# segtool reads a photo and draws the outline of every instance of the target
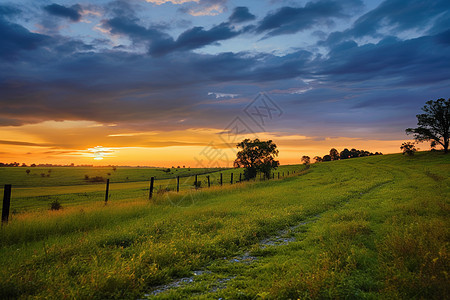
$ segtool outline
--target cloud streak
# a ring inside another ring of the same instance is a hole
[[[82,16],[80,12],[82,8],[78,5],[74,5],[71,7],[67,7],[60,5],[56,4],[52,4],[44,7],[44,10],[50,14],[56,16],[70,19],[71,21],[76,22],[80,21],[80,20]]]

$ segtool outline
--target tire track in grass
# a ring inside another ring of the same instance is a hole
[[[300,228],[318,221],[324,213],[331,210],[335,210],[344,206],[354,199],[360,198],[364,195],[369,193],[390,183],[394,182],[394,178],[385,181],[379,182],[368,188],[354,193],[353,195],[331,207],[296,224],[280,230],[274,235],[261,240],[258,244],[260,250],[276,248],[282,246],[286,246],[296,241],[295,234],[299,232]],[[196,295],[206,295],[211,293],[215,293],[219,290],[226,289],[228,285],[239,274],[234,274],[223,277],[223,273],[207,270],[208,265],[202,270],[194,271],[193,276],[181,278],[166,284],[155,287],[151,292],[144,295],[145,299],[149,299],[169,291],[176,289],[181,289],[186,288],[195,283],[200,283],[204,279],[202,275],[211,275],[217,278],[206,293]],[[259,260],[259,257],[251,255],[250,252],[245,252],[243,255],[235,256],[231,258],[224,257],[222,260],[226,263],[225,267],[232,269],[233,264],[245,265],[248,266],[253,264]],[[209,265],[213,263],[212,261]]]

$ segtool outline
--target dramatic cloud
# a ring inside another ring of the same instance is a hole
[[[180,34],[176,41],[169,43],[166,39],[162,43],[156,44],[151,44],[149,51],[150,53],[156,55],[161,55],[173,51],[187,50],[191,50],[201,48],[207,45],[213,44],[219,41],[226,40],[236,36],[241,33],[237,31],[234,31],[232,27],[230,27],[228,23],[223,23],[206,30],[202,27],[195,27],[191,28]]]
[[[22,26],[18,24],[11,23],[4,19],[0,17],[0,59],[16,59],[21,51],[32,50],[36,49],[42,46],[46,45],[50,38],[49,36],[33,33],[28,30]]]
[[[272,36],[284,34],[291,34],[309,29],[314,26],[323,25],[329,26],[333,24],[332,18],[341,18],[348,17],[345,12],[346,5],[352,4],[357,7],[361,5],[360,1],[344,1],[320,0],[313,2],[307,2],[304,7],[283,7],[267,15],[258,25],[255,29],[257,33],[267,33],[268,36]]]
[[[318,140],[333,136],[370,139],[397,140],[403,138],[404,129],[415,125],[415,115],[426,100],[444,97],[450,93],[450,9],[448,1],[410,1],[411,5],[400,5],[401,1],[378,1],[374,9],[354,12],[362,7],[360,1],[319,0],[306,2],[303,6],[286,6],[285,2],[261,3],[246,3],[246,7],[230,7],[230,15],[196,17],[179,13],[210,8],[216,5],[225,12],[227,1],[151,1],[154,5],[141,1],[116,1],[94,5],[84,4],[82,9],[73,3],[55,4],[37,8],[25,0],[20,0],[20,4],[0,5],[0,133],[4,147],[33,147],[45,142],[53,144],[69,131],[62,124],[79,121],[85,125],[74,128],[71,134],[82,134],[75,139],[71,136],[58,146],[73,147],[77,144],[94,148],[91,137],[98,134],[103,146],[126,145],[144,147],[179,145],[204,145],[209,140],[206,133],[199,144],[182,135],[183,131],[200,129],[217,133],[238,116],[245,117],[243,110],[261,90],[268,92],[283,110],[283,118],[267,130],[275,130],[282,135],[311,137]],[[58,30],[42,30],[43,17],[55,20]],[[34,128],[22,136],[4,134],[10,132],[19,133],[24,126]],[[151,131],[159,131],[158,139],[152,139]],[[42,132],[44,122],[54,122]],[[98,13],[86,16],[87,8]],[[177,135],[166,137],[169,131],[177,131]],[[252,13],[263,16],[258,22]],[[28,140],[30,136],[45,137],[40,139]],[[246,120],[248,126],[255,126],[252,120]],[[48,18],[48,13],[59,18]],[[175,24],[185,21],[182,27]]]
[[[335,80],[343,78],[345,80],[357,81],[380,78],[390,78],[388,85],[407,84],[419,85],[448,80],[450,77],[450,43],[443,41],[441,37],[450,35],[450,30],[441,35],[435,36],[426,36],[414,39],[403,41],[392,37],[383,39],[378,44],[368,44],[359,46],[353,41],[344,42],[332,48],[329,54],[329,59],[322,62],[323,72],[329,75],[336,75]]]
[[[160,56],[175,51],[186,51],[201,48],[207,45],[213,44],[219,41],[229,39],[240,34],[240,32],[234,30],[229,23],[222,23],[206,30],[202,27],[194,27],[185,31],[179,35],[177,39],[175,40],[167,34],[160,30],[160,26],[146,28],[138,24],[136,19],[131,19],[119,17],[103,21],[103,27],[108,29],[111,34],[118,34],[127,36],[135,43],[144,43],[148,45],[150,55]]]
[[[229,18],[229,22],[232,23],[241,23],[251,21],[257,18],[256,17],[256,16],[250,13],[248,7],[236,7],[233,11],[232,15]]]
[[[115,18],[103,21],[103,27],[109,30],[111,34],[116,35],[124,35],[128,37],[135,43],[143,43],[143,42],[152,44],[171,43],[173,40],[169,35],[164,33],[158,28],[146,28],[142,26],[137,23],[138,19],[134,18],[133,19],[125,17],[115,17]]]
[[[81,18],[81,16],[80,12],[81,8],[79,5],[74,5],[71,7],[66,7],[61,5],[55,4],[50,4],[52,5],[45,6],[44,9],[46,11],[50,14],[53,15],[60,17],[67,18],[74,22],[78,22]]]
[[[330,33],[327,39],[317,44],[324,46],[333,46],[346,40],[350,40],[367,37],[381,38],[407,31],[411,31],[418,35],[418,32],[426,32],[428,29],[428,34],[437,34],[450,28],[450,2],[445,0],[428,1],[416,0],[409,1],[407,6],[403,0],[385,0],[379,6],[358,18],[350,28],[341,32],[334,32]]]
[[[426,29],[433,21],[435,17],[444,15],[446,14],[448,19],[448,11],[450,8],[450,1],[444,0],[422,1],[424,0],[411,0],[406,3],[402,0],[386,0],[373,10],[360,17],[355,23],[350,32],[354,37],[360,37],[368,35],[375,36],[384,30],[389,30],[390,34],[411,29],[420,30]]]

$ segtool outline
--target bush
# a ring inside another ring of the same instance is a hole
[[[50,209],[53,210],[58,210],[62,209],[62,204],[61,206],[60,202],[56,199],[50,203]]]
[[[400,148],[403,152],[403,155],[406,154],[409,156],[413,156],[416,151],[417,151],[414,145],[414,143],[408,142],[403,142]]]
[[[199,181],[194,182],[193,186],[197,189],[201,188],[201,181],[197,180]]]

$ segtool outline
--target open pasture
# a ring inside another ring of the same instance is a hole
[[[153,176],[155,177],[154,194],[177,191],[177,176],[180,176],[180,191],[194,189],[195,174],[200,184],[200,188],[208,188],[208,175],[211,187],[220,186],[220,174],[222,174],[222,185],[231,185],[231,176],[233,172],[233,184],[243,178],[243,169],[217,169],[187,168],[173,169],[169,172],[162,172],[167,169],[137,168],[118,168],[114,172],[110,167],[98,168],[89,168],[67,167],[51,168],[50,177],[41,177],[35,176],[30,179],[33,174],[41,173],[48,169],[40,168],[33,173],[26,175],[26,168],[18,167],[0,168],[0,193],[3,193],[4,184],[8,184],[12,182],[13,188],[11,206],[12,213],[17,213],[29,210],[40,210],[49,208],[51,202],[57,200],[64,208],[74,206],[105,201],[105,182],[87,183],[82,174],[87,174],[91,178],[97,176],[110,179],[109,201],[129,201],[144,200],[149,198],[149,179]],[[288,176],[288,173],[292,175],[294,171],[298,172],[305,167],[298,165],[280,166],[274,173],[275,178]],[[259,174],[256,180],[264,180]],[[56,185],[49,185],[51,183]]]
[[[0,288],[3,297],[20,298],[52,298],[133,299],[144,298],[167,299],[276,299],[283,298],[300,299],[349,298],[382,299],[445,299],[449,293],[448,275],[449,267],[450,156],[439,153],[418,153],[413,157],[390,155],[361,158],[316,164],[308,170],[281,180],[251,182],[195,191],[186,190],[177,194],[170,191],[171,201],[163,195],[156,196],[153,202],[145,200],[130,202],[111,201],[106,207],[99,202],[83,207],[76,206],[59,211],[30,212],[19,214],[6,226],[1,228],[0,251]]]

